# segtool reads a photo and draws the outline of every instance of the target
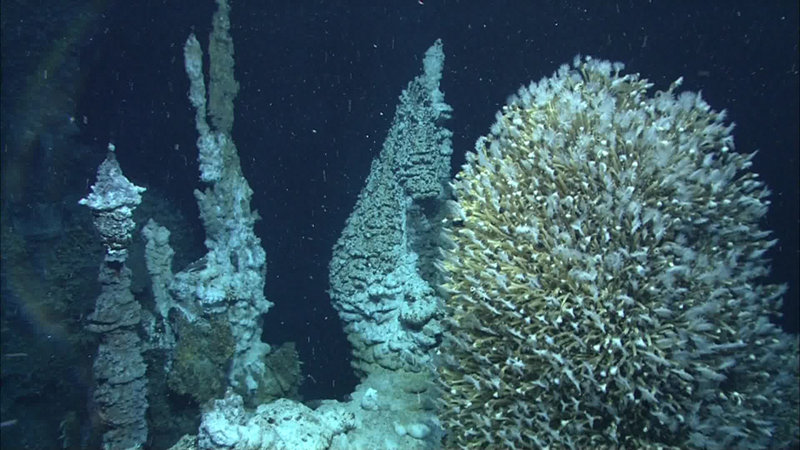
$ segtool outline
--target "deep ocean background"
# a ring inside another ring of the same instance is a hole
[[[349,348],[327,293],[330,253],[388,131],[400,91],[421,71],[422,54],[438,37],[443,39],[446,58],[441,90],[455,112],[447,125],[454,133],[454,174],[479,136],[487,132],[496,112],[519,86],[547,76],[578,53],[625,63],[627,71],[640,73],[664,90],[679,76],[684,76],[683,90],[700,90],[714,109],[728,109],[738,151],[760,150],[753,165],[773,191],[772,206],[765,226],[781,241],[770,253],[773,259],[771,282],[788,283],[782,324],[787,331],[798,333],[798,225],[799,182],[798,1],[536,1],[404,0],[382,1],[232,1],[231,19],[239,93],[233,132],[245,175],[254,191],[252,205],[264,218],[255,226],[267,255],[266,297],[276,304],[265,318],[264,340],[272,344],[296,341],[306,377],[300,392],[307,398],[344,398],[357,382],[349,367]],[[194,257],[204,254],[202,229],[192,191],[199,186],[196,159],[194,112],[186,96],[188,85],[183,63],[183,42],[193,30],[205,49],[215,4],[210,1],[102,1],[73,3],[92,12],[70,49],[79,63],[72,119],[80,126],[76,141],[92,151],[65,175],[73,195],[85,195],[109,141],[113,141],[123,170],[132,181],[157,193],[193,222],[191,227],[171,231],[196,244]],[[4,50],[23,55],[31,23],[48,3],[27,4],[3,0]],[[3,70],[4,83],[17,75]],[[16,150],[3,146],[4,157]]]

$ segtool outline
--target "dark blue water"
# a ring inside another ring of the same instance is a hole
[[[266,297],[276,304],[265,318],[264,340],[272,344],[296,341],[306,378],[300,392],[307,398],[342,398],[352,391],[356,379],[349,370],[349,348],[326,292],[331,248],[341,231],[389,127],[399,93],[421,69],[421,56],[437,37],[443,39],[446,58],[441,90],[455,111],[448,126],[454,133],[454,173],[478,137],[487,132],[496,112],[519,86],[548,75],[578,53],[626,63],[627,71],[638,72],[664,90],[677,77],[684,76],[683,89],[698,90],[715,109],[728,109],[739,151],[760,150],[753,166],[772,190],[772,206],[765,224],[781,242],[769,252],[773,262],[769,282],[788,283],[781,325],[789,332],[798,333],[798,190],[798,109],[798,5],[796,1],[750,2],[616,1],[598,2],[550,1],[390,1],[253,1],[233,3],[231,17],[239,91],[234,131],[243,170],[254,192],[252,205],[264,218],[255,227],[267,254]],[[198,187],[193,110],[186,97],[188,86],[183,64],[183,43],[191,31],[205,44],[214,7],[210,2],[163,1],[74,3],[54,2],[20,6],[3,0],[3,172],[23,173],[21,182],[3,190],[4,215],[23,204],[83,196],[110,139],[116,145],[121,165],[130,179],[161,194],[188,220],[184,228],[176,230],[197,254],[182,256],[184,262],[203,254],[202,234],[192,190]],[[45,70],[65,81],[51,115],[41,113],[47,102],[35,108],[42,123],[72,120],[77,127],[69,133],[47,127],[18,149],[9,138],[30,113],[23,96],[41,93],[29,87]],[[49,345],[39,318],[25,319],[31,336],[11,342],[4,334],[3,353],[18,353],[26,338],[37,342],[36,348],[59,357],[62,346]],[[12,273],[4,266],[3,310],[9,324],[23,320],[9,314],[21,295],[8,279]],[[81,377],[64,368],[74,378],[59,383],[57,390],[83,402]],[[4,402],[3,421],[20,416]],[[50,402],[48,392],[39,392],[36,402]],[[21,381],[3,379],[5,391]],[[48,262],[39,262],[34,270],[44,273]],[[53,385],[47,380],[33,381],[36,386]],[[5,429],[32,425],[19,423]]]

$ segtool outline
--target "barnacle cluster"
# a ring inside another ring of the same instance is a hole
[[[572,67],[565,65],[550,77],[522,88],[499,113],[489,135],[480,139],[453,184],[455,196],[444,240],[449,241],[439,268],[445,273],[449,324],[437,367],[442,388],[442,423],[448,431],[448,448],[769,448],[796,442],[798,434],[798,343],[769,321],[779,310],[783,287],[761,282],[768,269],[765,253],[776,242],[758,226],[768,207],[768,190],[750,169],[753,155],[735,152],[731,124],[694,92],[676,92],[680,79],[666,90],[650,94],[651,83],[635,74],[622,74],[623,64],[576,57]]]

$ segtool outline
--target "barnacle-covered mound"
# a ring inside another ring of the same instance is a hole
[[[652,84],[636,75],[621,75],[622,64],[576,58],[572,68],[563,65],[554,75],[520,90],[499,113],[489,135],[479,140],[456,179],[448,237],[452,241],[441,265],[447,277],[449,331],[438,368],[443,389],[442,423],[448,430],[448,448],[780,448],[798,437],[798,343],[769,322],[778,312],[783,287],[761,282],[768,269],[765,253],[775,242],[758,226],[766,211],[768,190],[749,169],[753,155],[734,152],[731,126],[696,93],[675,93],[679,79],[665,92],[647,93]]]

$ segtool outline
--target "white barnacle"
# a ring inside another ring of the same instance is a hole
[[[576,389],[580,392],[581,390],[580,386],[572,371],[568,368],[564,366],[563,371],[564,373],[571,382],[575,385]]]
[[[517,338],[523,340],[525,339],[523,335],[517,330],[513,328],[509,327],[506,327],[508,333]]]
[[[490,304],[484,301],[483,306],[495,315],[499,316],[502,315],[500,311],[496,308]]]
[[[504,298],[500,298],[499,300],[505,307],[511,311],[515,311],[516,310],[516,306],[511,302],[508,300]]]
[[[503,250],[501,250],[498,254],[499,257],[501,261],[508,263],[510,261],[508,253]]]
[[[615,381],[617,385],[630,392],[634,389],[633,388],[628,380],[624,377],[618,374],[619,375],[615,376]]]
[[[547,321],[544,315],[543,314],[539,314],[534,317],[542,323],[546,325],[547,325]]]
[[[665,307],[661,306],[658,307],[652,310],[658,316],[664,318],[668,318],[672,317],[673,314],[671,310]]]
[[[708,379],[713,381],[720,382],[726,380],[727,378],[726,376],[719,373],[702,364],[698,364],[696,368],[697,372],[704,377]]]
[[[656,387],[652,388],[652,391],[649,391],[642,386],[638,386],[637,388],[641,394],[643,399],[651,404],[656,405],[659,403],[656,397],[657,391]]]
[[[463,376],[463,380],[468,382],[472,384],[475,389],[479,391],[481,387],[480,383],[477,379],[472,376],[467,374]]]
[[[524,370],[525,366],[524,362],[520,359],[516,357],[510,357],[506,359],[506,364],[515,372],[519,375],[524,375]]]
[[[670,366],[672,365],[669,361],[662,357],[652,352],[648,351],[643,351],[642,353],[647,357],[659,365]]]
[[[503,274],[495,273],[495,281],[498,286],[504,291],[508,291],[507,280],[507,276]]]

